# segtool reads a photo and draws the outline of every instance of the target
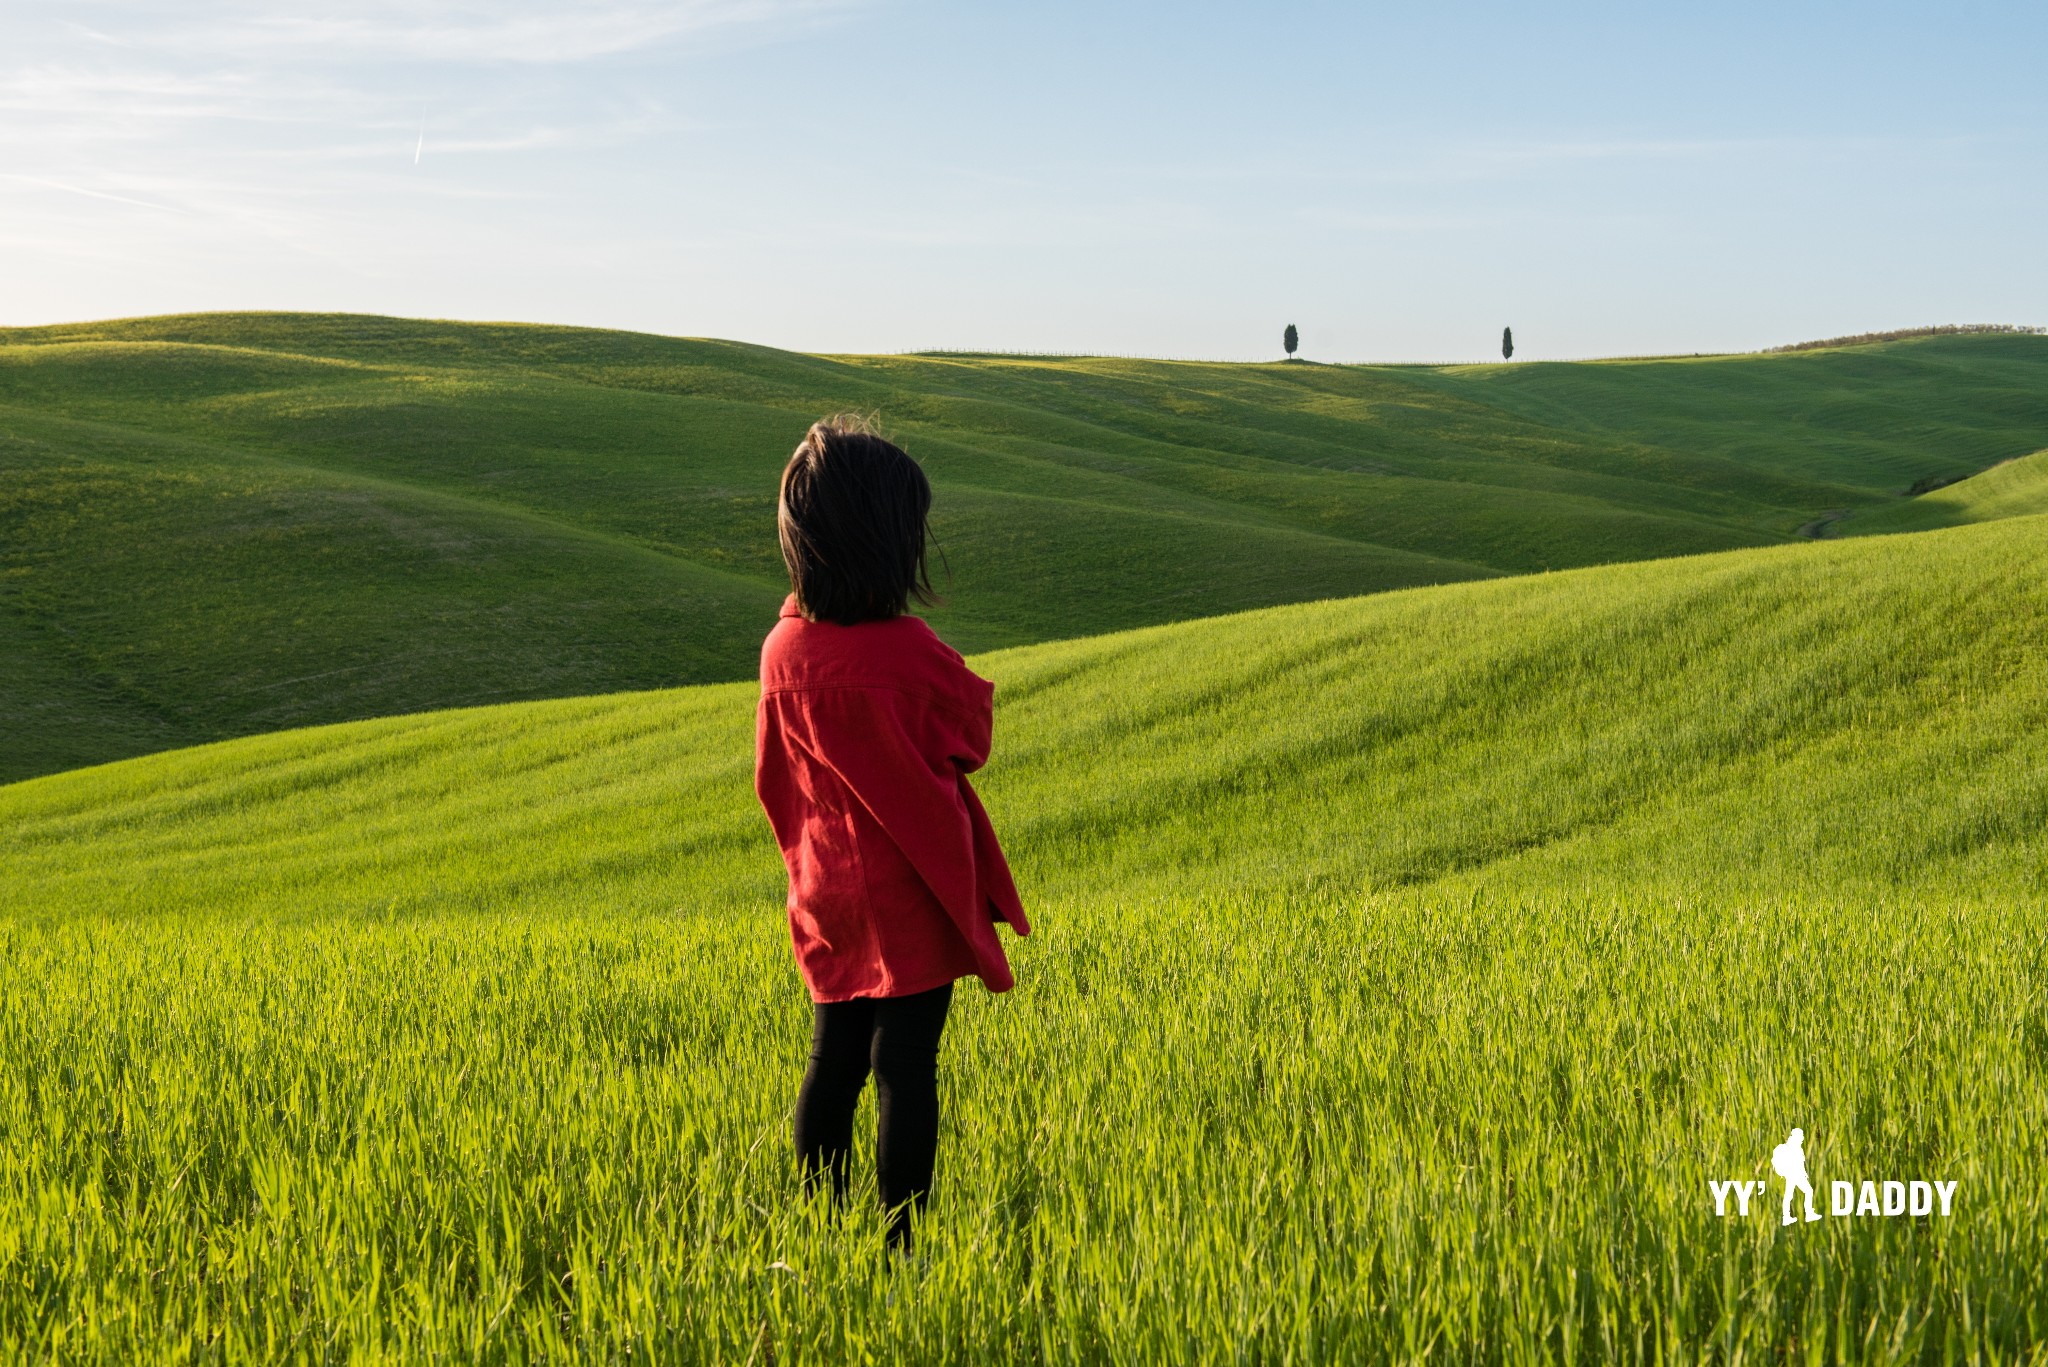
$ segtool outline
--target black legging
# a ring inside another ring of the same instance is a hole
[[[922,1210],[929,1198],[938,1133],[937,1054],[953,990],[950,984],[908,997],[866,998],[814,1005],[814,1038],[795,1113],[794,1138],[807,1189],[816,1190],[822,1173],[829,1173],[834,1200],[845,1198],[855,1109],[871,1067],[876,1080],[878,1119],[877,1173],[881,1203],[889,1215],[888,1241],[897,1247],[909,1243],[911,1210]]]

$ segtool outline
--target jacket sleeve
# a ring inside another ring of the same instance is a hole
[[[1029,935],[1030,925],[990,820],[966,776],[984,765],[990,752],[993,715],[993,686],[962,666],[962,707],[949,718],[955,726],[949,735],[959,797],[968,814],[977,883],[974,904],[978,917],[1006,923],[1019,935]]]

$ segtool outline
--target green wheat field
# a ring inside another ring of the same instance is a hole
[[[293,317],[210,317],[0,334],[0,689],[11,783],[0,787],[0,1356],[20,1361],[1207,1362],[2026,1362],[2048,1353],[2048,456],[2048,337],[1956,337],[1778,356],[1438,370],[975,357],[822,358],[619,334]],[[751,794],[752,656],[774,613],[773,475],[811,416],[875,408],[933,472],[952,587],[933,620],[997,685],[996,755],[979,782],[1034,917],[1008,997],[964,987],[946,1037],[939,1189],[912,1262],[886,1258],[871,1190],[837,1221],[800,1199],[787,1129],[810,1016],[787,946],[781,863]],[[1757,1178],[1794,1124],[1816,1175],[1957,1181],[1949,1219],[1718,1219],[1708,1181]]]

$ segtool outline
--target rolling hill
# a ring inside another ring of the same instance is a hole
[[[1260,366],[987,356],[817,357],[728,343],[570,329],[299,315],[208,315],[0,331],[0,703],[9,718],[0,778],[22,777],[226,736],[441,707],[743,678],[783,589],[770,528],[779,465],[811,418],[841,408],[876,412],[931,470],[954,599],[934,620],[966,649],[991,649],[1332,596],[1785,541],[1835,512],[1885,507],[1918,481],[1967,475],[2048,443],[2048,338],[1959,336],[1782,356],[1501,367]]]
[[[2001,463],[1973,476],[1934,489],[1909,500],[1876,508],[1841,523],[1840,533],[1858,535],[1925,530],[2048,512],[2048,450]]]
[[[1017,948],[1018,994],[963,993],[948,1045],[946,1160],[918,1266],[891,1270],[874,1220],[825,1221],[797,1200],[783,1127],[807,1036],[806,1006],[786,949],[780,864],[748,790],[752,688],[740,684],[486,707],[263,735],[0,787],[0,1335],[14,1354],[120,1358],[140,1345],[256,1355],[420,1355],[937,1360],[1404,1357],[1873,1360],[2028,1356],[2048,1340],[2046,931],[2032,909],[2048,889],[2048,517],[1908,535],[1831,540],[1320,602],[993,653],[975,663],[998,681],[997,753],[981,785],[1040,928]],[[1955,1179],[1959,1211],[1947,1220],[1834,1219],[1780,1235],[1774,1216],[1717,1218],[1707,1182],[1755,1176],[1790,1125],[1805,1126],[1815,1176]]]

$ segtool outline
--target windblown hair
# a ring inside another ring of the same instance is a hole
[[[906,452],[875,433],[861,418],[841,415],[814,424],[794,452],[782,476],[778,512],[779,540],[799,609],[807,619],[849,625],[902,615],[911,601],[936,603],[926,564],[931,489],[923,470]]]

